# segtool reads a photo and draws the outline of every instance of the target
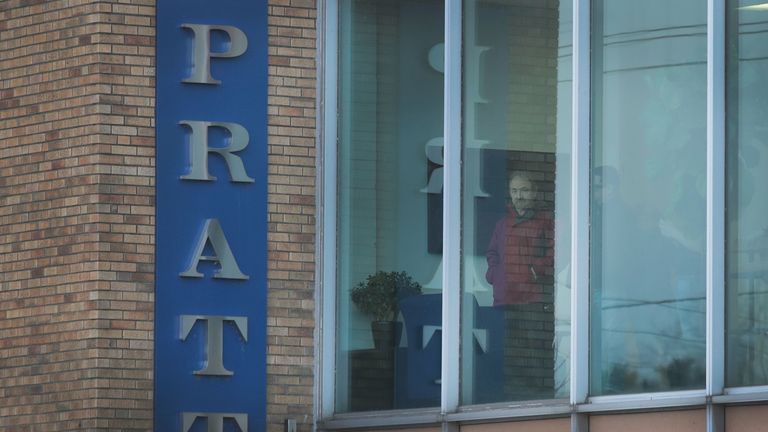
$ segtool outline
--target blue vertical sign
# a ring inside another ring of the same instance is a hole
[[[266,427],[267,152],[267,1],[217,0],[161,0],[157,6],[157,195],[155,360],[155,431],[264,431]]]

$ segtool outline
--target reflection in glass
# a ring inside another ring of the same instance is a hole
[[[727,126],[726,259],[726,349],[726,386],[768,385],[768,216],[768,197],[759,188],[768,184],[768,69],[768,10],[752,7],[762,1],[728,1],[727,70]]]
[[[706,1],[697,0],[653,0],[641,2],[594,1],[592,18],[592,154],[590,277],[591,300],[590,373],[591,394],[599,395],[665,391],[705,387],[705,329],[706,43]]]
[[[344,0],[339,3],[339,80],[338,175],[336,412],[344,412],[440,406],[440,367],[441,279],[443,86],[442,61],[443,23],[443,2],[431,0]]]
[[[570,290],[568,277],[570,208],[571,6],[569,1],[472,0],[464,2],[463,67],[463,211],[462,220],[463,264],[461,400],[465,405],[520,400],[567,398],[569,390]]]

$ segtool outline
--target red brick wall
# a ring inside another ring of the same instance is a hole
[[[93,0],[7,0],[0,2],[0,429],[18,431],[105,430],[152,430],[152,371],[154,279],[154,0],[97,1]],[[271,0],[269,4],[269,201],[268,430],[281,431],[286,418],[295,418],[301,431],[310,431],[313,420],[315,193],[315,1],[306,0]]]
[[[316,11],[315,0],[269,0],[269,143],[269,196],[268,347],[268,386],[267,391],[268,431],[282,431],[285,418],[296,418],[300,431],[310,431],[312,427],[314,342],[315,200],[315,148]]]
[[[152,389],[154,194],[154,0],[111,2],[83,0],[26,1],[8,0],[0,2],[0,429],[9,431],[114,430],[151,430]]]

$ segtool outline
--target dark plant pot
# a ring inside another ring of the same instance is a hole
[[[395,345],[395,330],[396,326],[394,321],[373,321],[371,324],[372,333],[375,349],[379,351],[392,350]]]

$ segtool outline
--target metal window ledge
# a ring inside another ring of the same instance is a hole
[[[569,416],[573,411],[567,401],[559,400],[550,401],[515,403],[505,403],[464,408],[455,413],[441,414],[438,409],[408,410],[401,410],[374,412],[364,412],[340,414],[318,422],[318,430],[336,430],[370,428],[383,428],[404,426],[415,427],[441,424],[445,422],[454,423],[495,422],[524,419],[528,420]]]
[[[712,399],[713,403],[720,404],[744,404],[768,401],[768,386],[760,386],[756,387],[746,387],[730,388],[726,389],[724,395],[713,396]]]
[[[568,416],[573,411],[567,400],[549,400],[549,401],[497,404],[482,406],[474,406],[463,408],[458,412],[445,415],[446,420],[452,422],[466,423],[487,421],[494,422],[509,420],[532,419],[559,417]]]
[[[342,414],[338,414],[332,417],[318,422],[318,429],[323,430],[336,430],[378,427],[419,426],[438,425],[443,421],[443,416],[437,407],[433,409],[407,410],[397,410],[374,412],[365,412]]]
[[[598,396],[590,398],[588,404],[581,404],[576,406],[576,411],[584,413],[611,412],[622,411],[643,411],[659,409],[667,409],[691,407],[704,407],[707,403],[707,398],[704,390],[696,390],[694,391],[668,392],[631,395],[609,396]]]
[[[318,422],[318,430],[341,430],[375,428],[416,427],[435,426],[445,423],[465,423],[496,422],[564,417],[574,413],[585,413],[592,414],[626,412],[638,412],[698,408],[703,408],[711,404],[719,405],[760,403],[768,402],[768,385],[758,387],[743,387],[726,389],[724,394],[708,398],[703,390],[591,397],[587,403],[573,406],[562,400],[522,402],[463,407],[457,412],[443,414],[436,408],[340,414]]]

